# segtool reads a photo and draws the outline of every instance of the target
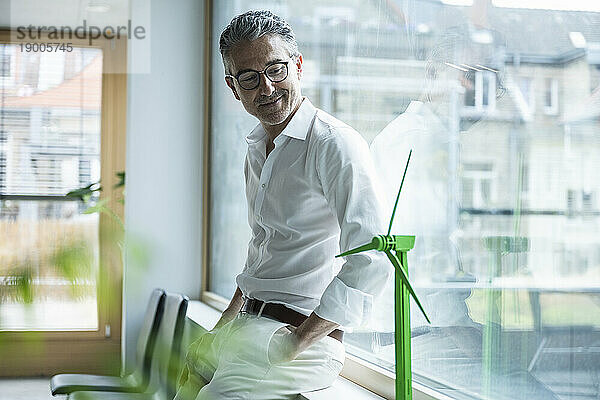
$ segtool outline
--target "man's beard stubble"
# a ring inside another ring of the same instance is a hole
[[[269,96],[261,96],[255,100],[256,111],[263,116],[259,120],[270,125],[278,125],[286,120],[291,112],[292,105],[288,104],[290,94],[288,90],[284,89],[278,89]],[[278,100],[281,98],[281,107],[273,112],[267,114],[263,114],[267,110],[262,110],[263,106]]]

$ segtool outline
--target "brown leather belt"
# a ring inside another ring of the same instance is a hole
[[[281,304],[275,303],[266,303],[260,300],[254,299],[246,299],[240,311],[240,312],[255,315],[261,314],[260,315],[271,319],[297,327],[305,321],[308,317],[303,314],[291,309]],[[343,330],[336,329],[327,335],[341,342],[343,341]]]

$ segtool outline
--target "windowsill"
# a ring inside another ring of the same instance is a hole
[[[309,400],[316,400],[336,398],[344,398],[364,400],[384,398],[343,377],[339,377],[330,388],[313,392],[303,393],[297,398]],[[196,334],[192,331],[212,328],[217,322],[221,313],[205,303],[198,301],[190,301],[188,307],[187,315],[188,321],[192,324],[190,329],[186,329],[186,335],[192,335],[191,337],[187,336],[184,340],[185,348]],[[449,399],[425,388],[415,384],[413,387],[414,400],[430,400]]]

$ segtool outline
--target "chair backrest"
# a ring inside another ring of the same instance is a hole
[[[176,383],[177,377],[181,363],[180,357],[181,353],[181,345],[188,302],[188,298],[180,294],[170,293],[166,292],[165,305],[162,320],[159,329],[153,354],[150,383],[146,393],[158,393],[160,399],[172,400],[176,392]]]
[[[136,347],[136,368],[133,374],[137,382],[141,382],[141,390],[145,390],[150,380],[152,356],[154,349],[159,328],[163,314],[165,303],[165,299],[166,295],[164,290],[160,289],[154,289],[151,294],[139,334]]]

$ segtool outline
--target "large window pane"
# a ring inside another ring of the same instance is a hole
[[[0,262],[3,267],[1,281],[2,301],[0,305],[0,328],[4,330],[58,330],[97,329],[98,321],[96,298],[96,288],[98,228],[98,215],[80,215],[80,204],[74,201],[34,201],[4,200],[0,210],[0,235],[3,239],[0,244]],[[63,269],[64,265],[56,258],[73,256],[77,269],[71,274]],[[18,279],[28,273],[31,277],[31,299],[23,298],[23,292],[29,292]]]
[[[418,236],[409,258],[410,275],[433,322],[429,326],[414,306],[412,310],[413,379],[450,393],[497,399],[595,399],[598,395],[600,355],[600,180],[596,177],[600,162],[600,54],[595,43],[600,31],[600,12],[498,7],[495,2],[477,1],[470,7],[431,1],[248,1],[223,1],[213,10],[214,38],[236,13],[266,7],[286,18],[294,28],[304,60],[303,92],[314,104],[351,125],[369,141],[393,198],[409,148],[415,149],[394,230]],[[217,48],[213,53],[212,114],[211,256],[209,289],[228,298],[233,292],[235,275],[242,270],[249,234],[243,184],[243,159],[246,148],[244,138],[257,121],[249,117],[227,89]],[[380,299],[379,329],[346,335],[347,351],[393,371],[394,360],[391,295]],[[572,43],[570,32],[580,32],[588,44]]]
[[[73,48],[71,52],[25,52],[17,45],[0,44],[2,74],[0,80],[0,330],[96,330],[98,326],[98,310],[96,294],[96,277],[98,265],[98,216],[80,214],[86,207],[82,203],[65,198],[67,192],[97,181],[100,174],[100,121],[102,62],[102,52],[98,49]]]

